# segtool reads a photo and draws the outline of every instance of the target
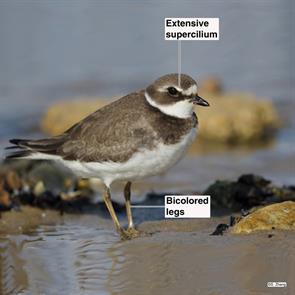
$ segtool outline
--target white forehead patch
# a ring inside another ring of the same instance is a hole
[[[145,97],[148,103],[159,110],[163,113],[167,115],[179,118],[188,118],[192,116],[193,112],[193,104],[188,101],[190,100],[183,100],[170,104],[160,104],[153,100],[146,91],[145,93]]]
[[[182,94],[185,95],[189,96],[192,95],[196,95],[197,93],[197,85],[193,85],[191,86],[187,89],[182,91]]]

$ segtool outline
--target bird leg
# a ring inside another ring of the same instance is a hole
[[[118,219],[112,204],[111,198],[110,191],[109,187],[105,186],[103,194],[103,198],[106,206],[109,212],[114,223],[115,227],[117,231],[120,235],[122,239],[124,239],[128,238],[125,231],[121,226]]]
[[[129,235],[129,238],[133,238],[139,236],[139,232],[135,229],[132,216],[131,205],[130,201],[131,193],[131,183],[132,182],[128,181],[125,186],[124,189],[124,194],[126,207],[126,211],[128,220],[128,228],[126,233]]]
[[[125,186],[124,189],[124,194],[126,207],[126,211],[128,220],[128,229],[133,228],[134,228],[134,224],[133,223],[131,207],[130,200],[131,193],[130,191],[131,187],[131,183],[132,182],[128,181]]]

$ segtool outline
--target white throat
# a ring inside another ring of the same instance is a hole
[[[154,107],[158,109],[163,113],[174,117],[181,118],[190,118],[193,113],[193,105],[187,100],[179,101],[169,105],[163,105],[156,103],[146,91],[145,93],[145,97],[149,104]]]

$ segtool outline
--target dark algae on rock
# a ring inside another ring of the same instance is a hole
[[[222,224],[219,224],[211,235],[223,235],[223,234],[229,227],[229,225],[221,223]]]
[[[226,180],[222,181],[218,180],[204,191],[204,194],[211,195],[211,205],[213,209],[227,209],[232,212],[244,209],[249,209],[253,207],[263,205],[291,200],[295,200],[295,188],[292,186],[281,186],[283,187],[276,186],[270,181],[260,176],[252,174],[247,174],[239,177],[237,181],[230,181]]]

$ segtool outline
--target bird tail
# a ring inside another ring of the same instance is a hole
[[[42,154],[44,155],[40,158],[46,158],[46,155],[56,155],[59,148],[64,142],[64,136],[59,136],[55,137],[37,140],[17,139],[11,139],[10,142],[13,145],[6,148],[10,152],[6,155],[6,159],[31,158],[33,155]]]

